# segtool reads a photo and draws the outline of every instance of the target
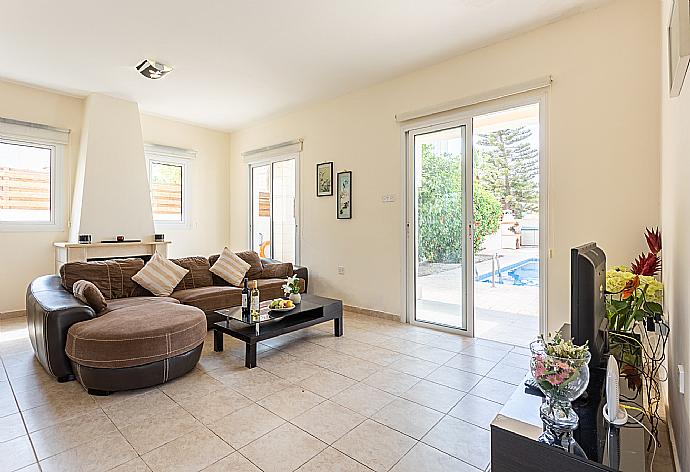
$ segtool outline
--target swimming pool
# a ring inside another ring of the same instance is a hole
[[[523,286],[539,286],[539,258],[530,258],[507,266],[500,269],[495,278],[495,284]],[[481,282],[491,283],[491,271],[478,276],[474,280]]]

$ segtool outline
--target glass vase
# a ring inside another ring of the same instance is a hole
[[[585,391],[588,385],[590,376],[588,365],[591,356],[588,352],[586,358],[580,359],[560,358],[546,354],[542,340],[532,342],[530,346],[531,354],[531,373],[540,389],[544,393],[545,397],[540,409],[540,416],[544,426],[544,431],[538,440],[543,443],[562,448],[567,451],[585,457],[584,451],[573,438],[573,432],[578,426],[579,418],[571,403],[581,396]]]

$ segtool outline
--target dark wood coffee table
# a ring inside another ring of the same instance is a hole
[[[226,318],[226,320],[214,323],[214,351],[223,352],[223,336],[227,334],[246,343],[245,367],[250,368],[255,367],[257,362],[257,343],[261,341],[299,330],[307,327],[333,320],[334,324],[334,335],[339,338],[343,333],[343,310],[342,301],[303,293],[301,303],[288,312],[276,312],[268,309],[267,303],[263,303],[259,319],[254,321],[249,317],[243,317],[240,307],[217,310],[216,313]]]

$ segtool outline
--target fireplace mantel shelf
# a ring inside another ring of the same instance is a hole
[[[166,245],[171,243],[171,241],[142,241],[140,242],[132,242],[94,243],[82,244],[84,243],[59,242],[55,242],[53,246],[64,248],[78,248],[76,247],[85,248],[101,247],[124,246],[134,246],[157,245]]]
[[[85,262],[91,260],[101,260],[105,258],[122,257],[149,256],[157,253],[164,257],[167,257],[168,246],[172,241],[142,241],[140,242],[119,242],[107,243],[99,242],[86,244],[82,244],[73,242],[55,242],[55,269],[57,274],[62,265],[68,262]]]

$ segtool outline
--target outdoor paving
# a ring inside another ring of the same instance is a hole
[[[527,346],[539,333],[539,288],[534,286],[519,286],[475,281],[474,288],[475,320],[474,328],[476,337],[523,346]],[[420,277],[417,284],[417,319],[453,326],[459,324],[462,311],[462,267],[458,264],[458,268]],[[482,251],[482,254],[498,253],[500,268],[525,260],[539,257],[538,248],[524,248],[517,250],[490,248]],[[490,273],[492,269],[491,259],[476,264],[475,276]]]

